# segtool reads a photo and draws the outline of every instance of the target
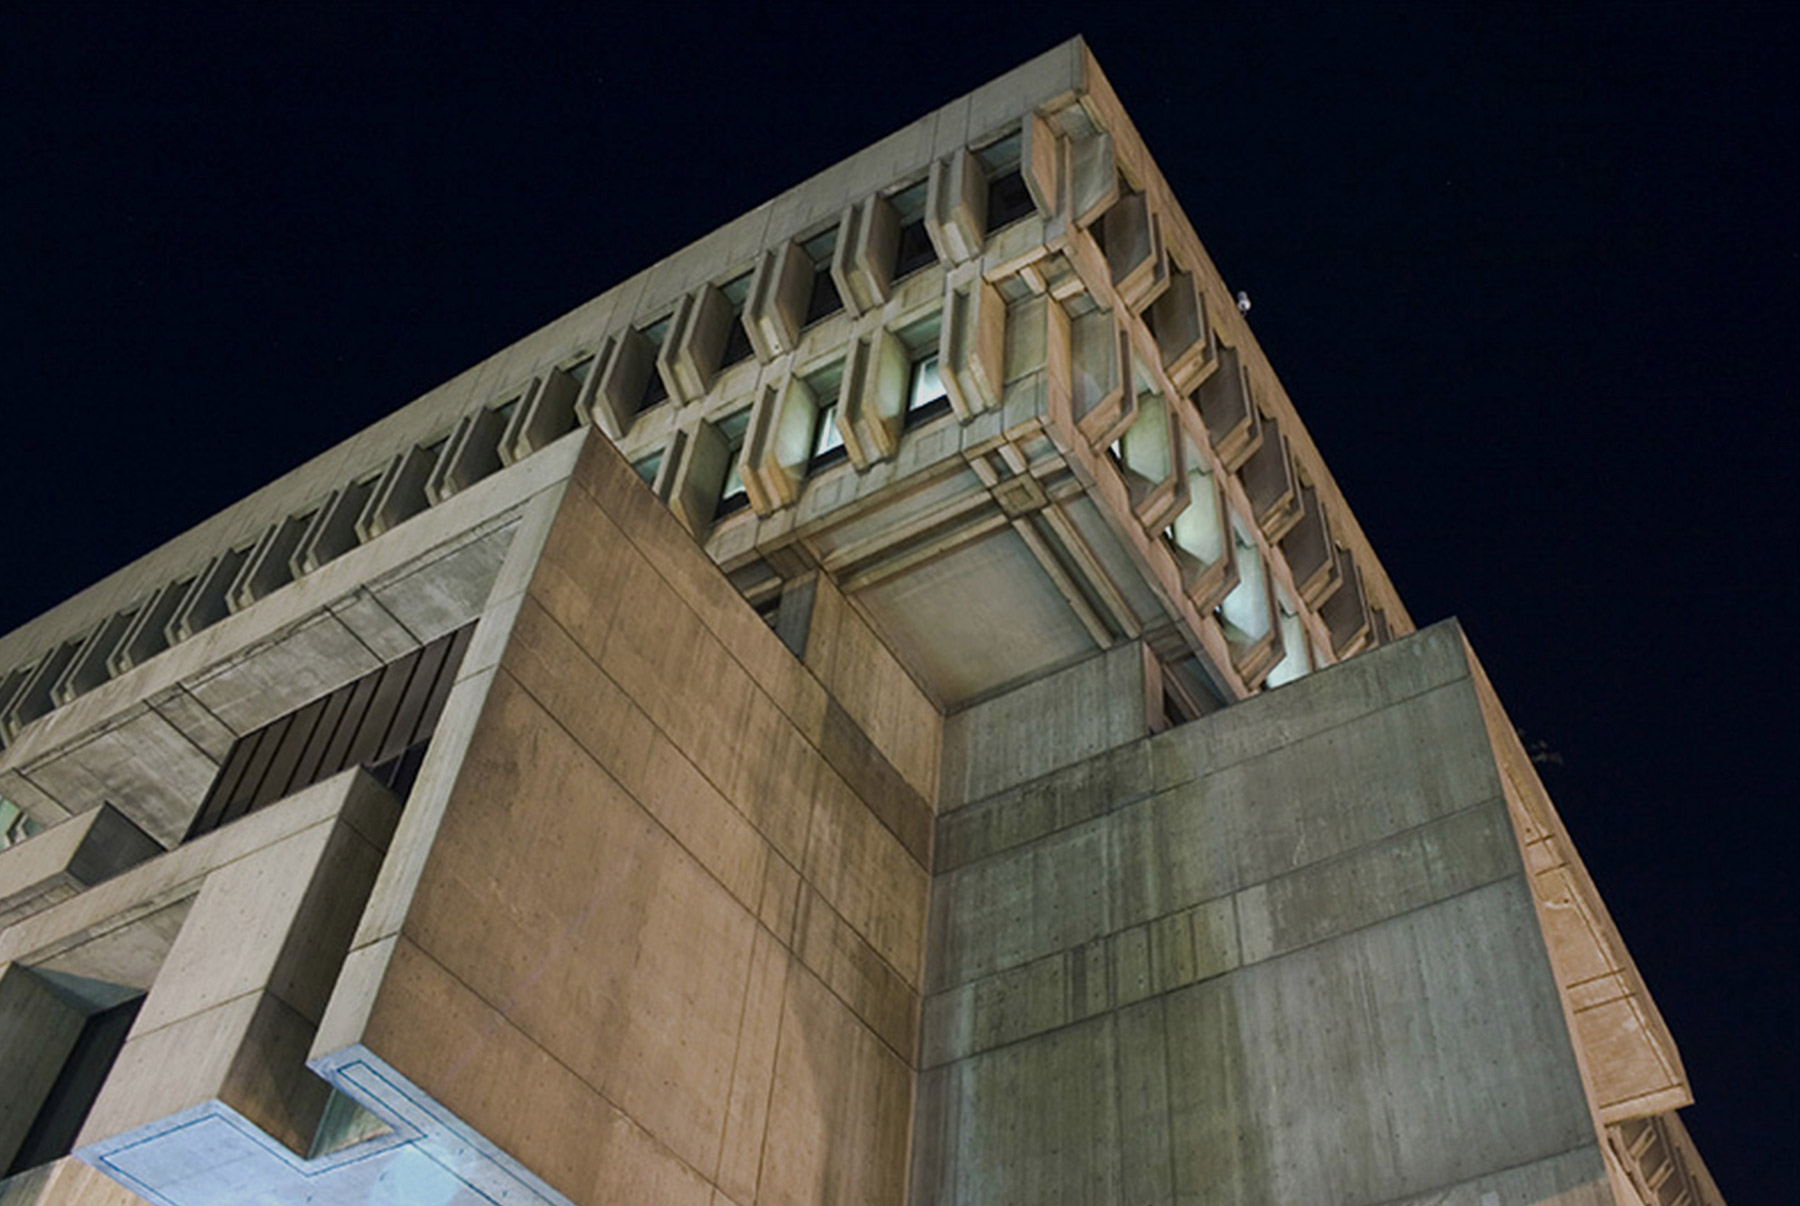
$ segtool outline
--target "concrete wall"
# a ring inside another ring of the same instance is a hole
[[[851,611],[830,603],[807,651],[843,703],[760,620],[611,447],[596,439],[586,446],[523,598],[429,850],[357,1034],[325,1026],[345,1047],[314,1065],[370,1060],[406,1079],[575,1202],[903,1202],[929,879],[931,801],[913,782],[935,773],[936,718],[894,665],[864,657],[865,634]]]
[[[911,1199],[916,1206],[982,1203],[1405,1203],[1611,1203],[1601,1150],[1459,632],[1446,624],[1155,738],[1131,742],[948,813],[939,837]]]

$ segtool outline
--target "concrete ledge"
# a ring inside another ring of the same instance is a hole
[[[161,847],[109,803],[51,828],[18,845],[0,851],[0,930],[163,852]]]

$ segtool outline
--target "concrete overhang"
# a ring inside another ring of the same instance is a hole
[[[1472,648],[1467,655],[1509,808],[1519,838],[1551,960],[1556,973],[1593,1106],[1601,1122],[1610,1125],[1667,1113],[1692,1103],[1693,1097],[1676,1044],[1552,801]]]

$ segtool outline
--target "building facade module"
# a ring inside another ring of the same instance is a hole
[[[1,1203],[911,1203],[1291,1203],[1672,1206],[1720,1201],[1675,1112],[1691,1099],[1675,1046],[1460,630],[1415,627],[1226,288],[1084,43],[1060,46],[781,195],[489,359],[0,640],[0,1195]]]

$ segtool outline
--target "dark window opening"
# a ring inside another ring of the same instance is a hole
[[[893,279],[898,280],[936,262],[936,254],[922,219],[900,227],[898,235],[898,247]]]
[[[726,341],[719,360],[721,369],[737,364],[752,353],[753,348],[749,334],[743,320],[743,314],[747,301],[752,278],[752,273],[744,273],[720,287],[722,293],[731,307],[731,314]]]
[[[411,788],[474,630],[471,623],[238,739],[227,754],[184,840],[192,840],[353,766],[363,766],[402,796]]]
[[[842,301],[828,268],[815,271],[813,283],[806,314],[805,323],[810,324],[842,310]]]
[[[4,1175],[10,1176],[67,1156],[123,1046],[145,998],[141,995],[89,1015],[51,1088]]]
[[[748,331],[743,322],[740,314],[734,314],[730,322],[727,338],[720,359],[721,369],[735,365],[749,356],[753,350]]]
[[[804,322],[810,325],[842,309],[842,301],[830,271],[836,243],[837,231],[835,227],[804,242],[801,246],[813,267],[813,279]]]
[[[637,402],[635,413],[640,414],[668,398],[669,392],[656,363],[668,333],[672,316],[658,320],[642,331],[652,346],[651,361],[644,390]]]
[[[644,391],[637,404],[636,413],[640,414],[667,399],[669,394],[661,373],[652,365]]]
[[[928,181],[920,181],[888,197],[898,220],[897,250],[892,279],[896,281],[935,262],[936,254],[924,225],[924,217],[928,196]]]
[[[1016,168],[990,181],[987,196],[986,233],[991,233],[1035,212],[1035,206],[1021,173]]]

